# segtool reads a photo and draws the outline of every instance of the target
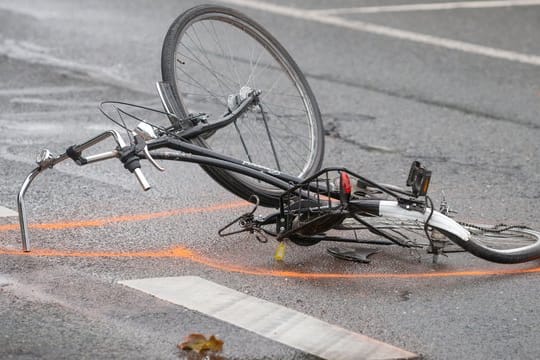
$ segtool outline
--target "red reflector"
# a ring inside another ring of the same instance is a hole
[[[341,178],[341,186],[342,190],[346,195],[350,195],[352,190],[351,182],[350,178],[348,174],[344,172],[341,172],[340,176]]]

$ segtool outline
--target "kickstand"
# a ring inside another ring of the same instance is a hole
[[[258,207],[259,203],[259,198],[255,195],[250,196],[250,201],[255,199],[255,205],[251,211],[243,214],[238,217],[223,227],[218,231],[218,236],[224,237],[244,232],[249,232],[255,235],[256,239],[260,242],[265,243],[269,241],[254,219],[254,214]],[[241,228],[240,230],[226,231],[228,229],[232,227],[236,222]]]

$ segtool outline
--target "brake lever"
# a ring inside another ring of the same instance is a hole
[[[132,132],[135,138],[136,143],[137,142],[142,140],[145,144],[144,148],[142,150],[145,157],[156,169],[163,172],[165,169],[157,163],[155,159],[151,155],[146,144],[146,139],[147,140],[156,139],[157,136],[152,126],[148,124],[141,122],[137,126]]]
[[[145,146],[143,150],[145,157],[156,169],[163,172],[164,170],[165,172],[165,168],[161,167],[151,155],[148,149],[148,146]]]

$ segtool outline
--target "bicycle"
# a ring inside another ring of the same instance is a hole
[[[215,5],[202,5],[187,10],[172,23],[164,40],[161,63],[163,81],[156,83],[163,110],[123,102],[105,101],[99,107],[103,114],[126,131],[126,139],[118,130],[109,130],[83,143],[70,146],[63,154],[55,155],[45,148],[37,158],[37,167],[26,178],[18,194],[18,205],[23,251],[31,251],[24,201],[25,192],[38,174],[69,158],[81,166],[117,157],[130,172],[134,173],[144,191],[151,187],[141,170],[140,159],[146,160],[159,170],[164,170],[156,159],[197,163],[217,182],[230,192],[255,204],[254,209],[242,215],[219,230],[219,236],[228,236],[242,232],[251,232],[259,241],[266,242],[270,236],[282,243],[287,240],[301,246],[310,246],[325,241],[395,245],[413,249],[426,248],[437,257],[449,250],[451,243],[481,258],[498,263],[520,263],[540,258],[540,232],[521,225],[482,225],[456,221],[450,217],[452,212],[445,200],[437,212],[428,194],[431,172],[418,162],[413,162],[404,188],[375,182],[342,167],[320,169],[324,151],[324,138],[321,115],[313,93],[298,66],[276,39],[256,22],[235,10]],[[117,145],[111,151],[86,156],[86,150],[111,137]],[[138,110],[161,116],[167,120],[167,125],[159,125],[135,114]],[[258,205],[279,210],[267,216],[254,216]],[[358,237],[359,231],[374,234],[383,239],[369,240]],[[128,127],[126,120],[139,122],[135,128]],[[355,238],[342,236],[343,231],[351,231]]]

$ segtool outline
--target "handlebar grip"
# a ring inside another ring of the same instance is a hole
[[[151,187],[142,171],[141,170],[140,168],[136,168],[133,172],[144,191],[148,191]]]

